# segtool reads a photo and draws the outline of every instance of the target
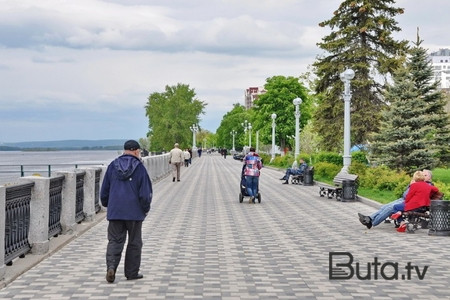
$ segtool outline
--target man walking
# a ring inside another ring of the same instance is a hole
[[[124,143],[124,154],[114,160],[107,168],[101,189],[100,196],[102,205],[107,208],[108,232],[108,243],[106,253],[106,264],[107,268],[106,281],[113,284],[117,268],[119,264],[128,233],[128,242],[125,255],[124,272],[127,280],[142,279],[143,275],[139,273],[141,261],[142,243],[142,223],[149,211],[152,199],[152,184],[146,169],[140,159],[140,146],[138,142],[134,140],[130,140]]]
[[[174,147],[170,152],[169,155],[169,164],[172,164],[173,182],[175,182],[175,177],[179,183],[180,179],[180,170],[181,164],[184,160],[184,158],[183,151],[179,148],[179,144],[175,142]]]

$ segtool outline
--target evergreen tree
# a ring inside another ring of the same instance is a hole
[[[391,74],[402,64],[407,47],[407,41],[396,41],[391,37],[393,33],[401,30],[394,19],[396,15],[403,13],[403,9],[391,6],[395,0],[345,0],[335,12],[332,18],[319,24],[323,27],[328,26],[334,31],[322,39],[318,46],[329,54],[319,59],[314,63],[315,72],[318,77],[316,93],[321,94],[314,120],[314,126],[322,139],[322,147],[326,150],[340,150],[342,145],[344,106],[342,99],[343,84],[339,76],[347,67],[355,70],[355,78],[351,81],[352,95],[351,128],[353,144],[365,143],[369,134],[379,127],[380,112],[385,104],[382,95],[384,88],[383,76]]]
[[[425,104],[421,96],[415,86],[414,81],[409,69],[405,68],[400,68],[394,75],[394,84],[387,91],[385,95],[386,99],[390,104],[388,109],[383,112],[382,116],[380,133],[374,135],[374,142],[370,146],[373,161],[378,164],[384,164],[393,169],[404,170],[411,173],[419,169],[430,168],[433,163],[432,152],[428,150],[428,143],[426,138],[427,128],[423,126],[427,119]]]
[[[410,50],[410,54],[404,68],[400,69],[394,76],[394,84],[387,90],[386,99],[391,103],[383,115],[380,133],[374,136],[375,141],[372,146],[372,154],[378,163],[385,164],[392,168],[404,170],[411,173],[418,169],[431,168],[439,164],[448,164],[448,147],[450,140],[448,115],[444,112],[445,98],[442,92],[438,90],[439,82],[432,82],[433,69],[425,49],[420,46],[422,42],[418,37],[414,47]]]
[[[410,58],[408,62],[409,67],[414,83],[416,89],[424,102],[426,119],[424,121],[423,126],[427,129],[426,136],[428,142],[427,146],[429,150],[433,152],[437,164],[447,167],[450,162],[450,154],[449,150],[450,140],[450,125],[448,115],[445,111],[446,99],[445,95],[439,87],[439,82],[433,80],[433,68],[426,49],[420,46],[423,41],[417,35],[417,40],[410,52]]]

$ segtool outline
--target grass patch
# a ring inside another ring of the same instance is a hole
[[[450,170],[442,168],[437,168],[432,170],[433,178],[433,180],[437,180],[442,182],[446,184],[450,184]]]
[[[361,187],[359,187],[358,190],[358,195],[369,199],[374,200],[383,204],[389,203],[397,199],[399,199],[398,198],[393,191],[383,190],[382,191],[378,190],[369,189]]]

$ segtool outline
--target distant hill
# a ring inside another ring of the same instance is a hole
[[[123,145],[126,140],[124,139],[108,139],[106,140],[71,140],[49,141],[32,141],[28,142],[8,143],[0,143],[0,151],[4,151],[37,150],[119,150],[123,149]]]

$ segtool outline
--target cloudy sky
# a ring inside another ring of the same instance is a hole
[[[144,107],[150,94],[163,91],[166,85],[187,84],[195,90],[198,98],[207,103],[206,114],[201,116],[200,127],[215,132],[224,114],[229,111],[234,103],[242,103],[246,87],[264,85],[266,78],[277,75],[298,76],[305,72],[321,51],[316,45],[330,30],[317,27],[319,22],[330,19],[341,1],[335,0],[86,0],[0,0],[0,142],[40,141],[72,139],[120,139],[145,137],[148,125]],[[396,5],[405,8],[405,14],[396,18],[403,31],[394,36],[400,39],[415,40],[417,26],[424,41],[423,46],[431,51],[450,47],[448,32],[450,21],[443,12],[450,11],[450,0],[398,0]]]

